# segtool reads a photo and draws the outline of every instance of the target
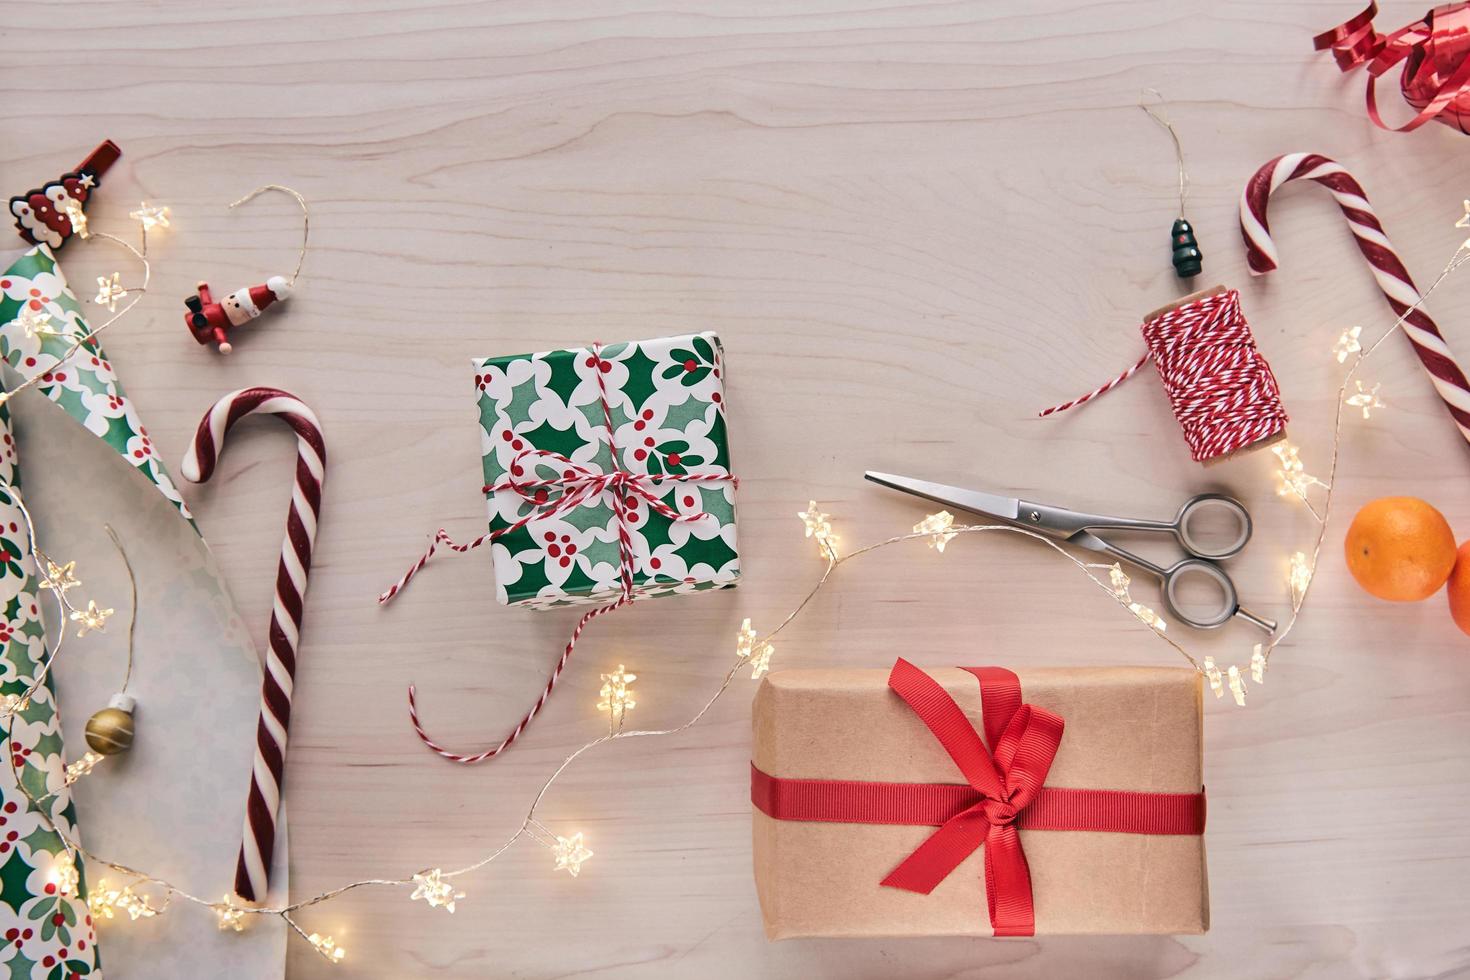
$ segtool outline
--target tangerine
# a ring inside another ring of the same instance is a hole
[[[1385,600],[1405,602],[1425,599],[1444,585],[1456,563],[1456,546],[1451,528],[1441,513],[1425,501],[1411,497],[1387,497],[1368,502],[1357,514],[1347,532],[1344,546],[1347,566],[1357,583],[1370,594]]]
[[[1455,565],[1448,580],[1447,595],[1451,614],[1456,624],[1463,632],[1470,634],[1470,540],[1466,540],[1459,548]]]

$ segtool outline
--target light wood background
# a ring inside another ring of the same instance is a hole
[[[621,661],[638,672],[639,725],[679,723],[719,681],[741,616],[774,624],[821,570],[794,514],[819,498],[849,546],[908,529],[924,508],[860,481],[869,466],[1122,513],[1168,514],[1185,494],[1220,485],[1249,502],[1258,534],[1234,570],[1250,602],[1281,615],[1287,554],[1308,544],[1311,523],[1274,493],[1269,454],[1205,471],[1190,462],[1153,376],[1142,376],[1077,416],[1038,422],[1035,410],[1092,387],[1138,356],[1137,316],[1183,291],[1167,261],[1175,176],[1167,138],[1134,107],[1144,86],[1167,93],[1188,153],[1206,280],[1235,285],[1280,380],[1308,469],[1325,468],[1337,367],[1328,348],[1347,324],[1374,334],[1391,322],[1336,209],[1319,189],[1291,190],[1272,209],[1284,266],[1268,283],[1248,279],[1234,214],[1242,183],[1268,157],[1298,148],[1333,154],[1363,179],[1411,270],[1427,281],[1456,247],[1470,139],[1435,124],[1407,137],[1375,131],[1363,116],[1361,84],[1310,51],[1309,36],[1357,12],[1357,3],[972,3],[828,0],[271,3],[9,3],[0,11],[7,50],[0,175],[9,194],[51,177],[109,135],[126,151],[90,213],[98,228],[117,229],[140,197],[172,206],[177,227],[154,247],[157,289],[107,343],[160,448],[175,462],[206,405],[240,384],[279,384],[315,405],[329,433],[330,478],[306,625],[289,764],[293,893],[475,859],[507,835],[556,761],[599,730],[596,674]],[[1390,493],[1424,496],[1470,537],[1470,459],[1404,342],[1393,338],[1366,371],[1390,406],[1369,424],[1348,425],[1336,523],[1307,615],[1245,711],[1211,700],[1207,719],[1213,931],[1201,937],[766,943],[749,869],[747,679],[685,736],[609,746],[576,763],[545,800],[541,818],[556,831],[583,830],[597,855],[573,881],[530,844],[471,879],[453,917],[392,890],[359,890],[303,917],[351,951],[336,972],[294,941],[287,974],[313,977],[1469,976],[1470,659],[1442,599],[1391,607],[1357,591],[1339,557],[1345,522],[1365,500]],[[494,605],[488,559],[447,559],[386,613],[372,602],[441,523],[466,536],[484,525],[469,357],[710,328],[725,338],[746,583],[730,593],[652,602],[598,623],[525,743],[499,762],[464,770],[431,757],[409,730],[403,692],[415,680],[431,730],[456,747],[497,739],[541,686],[576,613],[531,614]],[[1033,541],[961,540],[940,558],[920,544],[887,550],[846,568],[779,644],[779,665],[884,665],[899,652],[925,663],[1168,664],[1175,655]],[[290,441],[277,425],[241,431],[212,486],[189,493],[246,614],[264,627],[285,501]],[[295,185],[313,202],[312,248],[295,299],[247,331],[228,360],[196,346],[182,328],[180,301],[202,277],[223,291],[292,268],[298,223],[285,199],[229,213],[224,204],[264,181]],[[1430,303],[1454,344],[1470,357],[1470,282],[1453,278]],[[1243,625],[1214,638],[1170,629],[1195,650],[1244,664],[1256,637]],[[65,256],[78,283],[118,264],[99,249]],[[1385,29],[1421,15],[1421,4],[1389,3]]]

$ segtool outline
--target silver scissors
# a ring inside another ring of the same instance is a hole
[[[869,471],[865,475],[869,481],[1021,528],[1032,530],[1080,548],[1108,554],[1159,579],[1163,602],[1177,621],[1198,629],[1219,628],[1237,616],[1272,634],[1277,624],[1241,607],[1234,583],[1218,563],[1241,552],[1252,534],[1252,521],[1246,508],[1233,498],[1217,493],[1203,493],[1187,499],[1171,522],[1099,516],[896,475]],[[1172,535],[1188,556],[1168,566],[1159,565],[1107,541],[1093,532],[1109,530],[1129,532],[1160,532]],[[1218,603],[1211,614],[1192,614],[1183,610],[1179,589],[1186,578],[1206,581],[1219,593]],[[1221,542],[1211,542],[1191,525],[1205,515],[1229,517],[1235,530]]]

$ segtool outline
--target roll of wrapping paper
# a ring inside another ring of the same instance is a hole
[[[65,275],[49,247],[40,244],[24,252],[0,274],[0,356],[24,378],[43,377],[36,389],[63,409],[83,427],[112,448],[160,491],[192,523],[190,513],[100,344],[94,341],[62,364],[60,358],[89,329],[81,302],[69,287]],[[27,333],[25,324],[18,319],[24,308],[49,315],[48,331]]]
[[[13,757],[0,770],[0,811],[4,834],[0,841],[0,934],[8,940],[0,951],[0,964],[14,977],[32,977],[32,966],[50,961],[66,968],[55,976],[92,976],[98,967],[96,939],[86,900],[86,873],[79,856],[75,861],[83,877],[75,894],[60,895],[51,875],[67,851],[53,824],[76,838],[75,813],[65,781],[66,756],[52,679],[49,675],[23,708],[12,715],[9,746]],[[8,410],[0,404],[0,566],[0,642],[0,694],[24,695],[34,684],[47,650],[37,569],[16,497],[19,480],[19,465]],[[30,796],[43,801],[44,812],[31,803]]]
[[[167,511],[184,518],[177,535],[154,524],[147,545],[133,541],[129,550],[145,569],[154,544],[166,537],[180,566],[165,569],[155,559],[140,589],[145,596],[166,584],[173,596],[190,598],[208,613],[151,603],[153,628],[185,641],[181,647],[195,653],[190,670],[207,671],[212,683],[239,690],[216,701],[213,722],[225,728],[200,748],[215,759],[230,759],[219,789],[212,785],[215,772],[194,777],[193,787],[211,782],[206,814],[178,825],[155,818],[130,831],[116,821],[96,826],[94,834],[113,856],[121,844],[129,855],[147,854],[155,842],[154,825],[170,827],[171,853],[199,867],[200,888],[227,889],[236,846],[240,808],[230,814],[228,832],[216,828],[217,808],[237,807],[230,790],[249,767],[256,693],[259,687],[259,660],[239,619],[188,509],[113,365],[95,340],[61,364],[60,360],[78,338],[90,332],[83,301],[73,292],[52,250],[43,244],[18,253],[0,273],[0,357],[23,378],[41,377],[27,401],[38,393],[63,411],[67,419],[57,419],[57,429],[76,424],[77,440],[42,435],[32,458],[64,441],[70,448],[71,469],[93,480],[111,478],[96,459],[80,460],[81,445],[93,438],[127,464],[129,491],[108,490],[107,502],[139,516],[148,510],[142,501],[154,493],[168,502],[147,519],[164,521]],[[218,962],[213,923],[199,935],[192,932],[190,916],[154,924],[147,939],[121,932],[109,940],[117,945],[119,965],[148,963],[150,978],[198,977],[201,963]],[[155,760],[130,759],[126,786],[96,784],[108,803],[150,790],[157,796],[179,792],[178,771],[154,762],[170,757],[167,750],[154,749]],[[247,943],[232,935],[235,961],[252,976],[277,976],[285,936],[276,930],[261,930]],[[143,706],[150,716],[139,742],[167,728],[170,720],[193,723],[177,691],[143,691]],[[49,512],[79,512],[71,488],[58,494],[57,479],[47,481],[52,492],[30,509],[44,526]],[[48,431],[50,410],[32,411],[28,401],[21,403],[25,432]],[[27,335],[19,314],[25,308],[49,314],[48,333]],[[276,847],[277,879],[283,882],[288,850],[283,829]],[[146,681],[165,665],[145,654],[136,680]],[[134,946],[141,942],[163,942],[169,949],[144,956]],[[0,977],[9,963],[10,945],[0,944]],[[285,901],[285,886],[272,890],[270,901]],[[100,705],[90,700],[76,708],[84,715]],[[60,729],[50,734],[60,759]],[[0,444],[0,454],[13,452],[14,440]],[[4,874],[6,854],[0,850],[0,877]],[[88,780],[108,780],[107,775],[95,774]],[[129,523],[114,512],[113,523]],[[227,755],[237,745],[242,757]]]

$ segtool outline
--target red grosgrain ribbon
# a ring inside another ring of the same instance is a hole
[[[1431,9],[1421,20],[1386,35],[1377,33],[1371,22],[1377,13],[1377,3],[1373,3],[1351,19],[1313,38],[1315,50],[1330,49],[1341,71],[1346,72],[1367,63],[1366,107],[1371,120],[1382,129],[1405,132],[1415,130],[1432,118],[1466,133],[1470,115],[1470,24],[1470,3],[1448,4]],[[1377,80],[1400,61],[1404,62],[1400,86],[1405,101],[1419,112],[1411,119],[1398,127],[1386,125],[1379,113],[1376,94]]]
[[[415,686],[408,688],[410,719],[419,738],[433,751],[454,763],[476,764],[501,753],[517,739],[547,701],[573,651],[578,638],[591,620],[633,602],[636,561],[630,529],[634,497],[643,499],[650,509],[674,522],[689,523],[712,516],[703,511],[680,514],[661,500],[656,490],[661,482],[709,483],[728,482],[738,487],[738,479],[728,474],[700,473],[662,474],[635,473],[622,469],[604,374],[608,364],[601,358],[601,344],[593,343],[592,350],[612,470],[605,473],[592,466],[572,462],[568,457],[551,451],[529,448],[514,456],[507,480],[481,488],[483,493],[514,492],[532,506],[526,514],[508,526],[491,531],[465,543],[455,543],[441,527],[427,550],[393,586],[379,596],[379,604],[389,603],[430,560],[441,543],[462,554],[522,528],[535,520],[549,518],[598,501],[609,493],[617,522],[621,593],[614,601],[589,611],[579,619],[545,688],[526,714],[500,743],[474,754],[460,754],[447,749],[429,737],[418,720]],[[544,479],[536,476],[541,465],[550,465],[559,475]]]
[[[935,826],[939,828],[882,881],[883,885],[928,894],[977,848],[984,846],[986,889],[991,924],[997,936],[1034,936],[1035,922],[1030,876],[1018,830],[1058,830],[1171,835],[1201,835],[1205,822],[1204,793],[1162,793],[1044,787],[1046,777],[1060,744],[1065,722],[1052,712],[1022,702],[1019,680],[1010,670],[994,667],[965,668],[980,681],[985,738],[984,742],[946,690],[920,669],[900,658],[890,674],[889,687],[911,707],[955,762],[968,785],[864,782],[773,777],[752,766],[752,803],[765,814],[777,820]]]

